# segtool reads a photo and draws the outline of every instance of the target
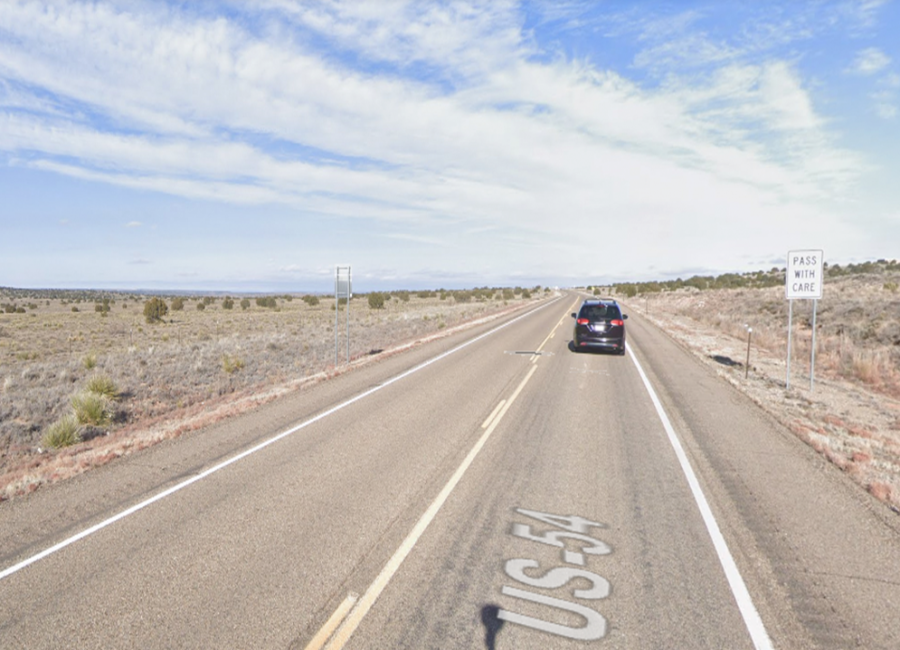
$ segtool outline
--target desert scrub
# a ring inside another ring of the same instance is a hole
[[[168,307],[163,299],[155,297],[144,303],[144,312],[145,319],[148,324],[152,324],[162,322],[163,318],[168,312]]]
[[[80,430],[80,426],[76,417],[73,413],[63,417],[50,425],[42,438],[42,445],[49,448],[57,449],[73,445],[81,442]]]
[[[237,357],[231,357],[228,355],[223,355],[222,362],[222,369],[228,374],[232,374],[237,371],[244,368],[245,365],[243,360]]]
[[[82,364],[86,370],[90,370],[96,367],[97,363],[97,357],[95,353],[89,353],[84,356],[82,360]]]
[[[106,426],[111,423],[113,415],[111,405],[111,400],[107,397],[90,392],[85,392],[74,395],[71,399],[71,405],[74,411],[74,416],[79,424],[101,427]]]
[[[91,393],[105,397],[110,400],[116,400],[119,395],[119,390],[116,384],[106,375],[98,374],[91,377],[86,384],[86,390]]]

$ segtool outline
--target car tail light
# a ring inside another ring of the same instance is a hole
[[[613,326],[624,326],[624,320],[618,319],[614,319],[616,320],[611,320],[610,323]]]
[[[578,325],[588,325],[590,321],[586,318],[578,318],[576,321]]]

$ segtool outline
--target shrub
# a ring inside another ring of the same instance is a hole
[[[86,370],[90,370],[97,366],[97,356],[92,352],[85,355],[82,360],[82,364]]]
[[[245,298],[240,301],[240,305],[243,311],[250,307],[250,303],[249,299]]]
[[[57,449],[73,445],[81,442],[80,427],[75,415],[69,414],[50,425],[42,438],[42,443],[45,447]]]
[[[523,289],[522,292],[522,298],[526,299],[530,299],[531,298],[531,294],[529,290],[527,289]]]
[[[384,299],[384,295],[378,292],[368,293],[368,304],[371,309],[383,309],[385,301]]]
[[[243,368],[245,364],[243,360],[237,357],[230,357],[227,355],[223,355],[222,364],[223,369],[226,373],[231,374]]]
[[[315,306],[319,304],[319,300],[317,296],[309,295],[304,295],[302,298],[303,301],[310,306]]]
[[[256,298],[256,304],[261,307],[276,308],[277,306],[277,302],[275,298],[271,296],[267,297],[262,297]]]
[[[148,324],[152,324],[162,322],[163,318],[168,312],[168,307],[164,300],[158,297],[154,297],[144,303],[144,313],[145,319]]]
[[[174,311],[182,311],[184,308],[184,303],[185,303],[184,299],[180,297],[177,297],[172,300],[171,305],[171,309]]]
[[[90,393],[102,396],[112,400],[118,399],[119,393],[118,386],[107,376],[102,374],[98,374],[91,377],[86,384],[86,390]]]
[[[202,301],[197,303],[196,308],[198,311],[202,311],[206,309],[206,304]]]
[[[107,397],[89,392],[85,392],[76,395],[71,398],[71,404],[74,410],[74,416],[79,424],[96,426],[100,427],[108,425],[112,419],[112,411],[110,401]]]
[[[226,297],[223,301],[222,304],[222,308],[228,310],[232,310],[234,306],[234,301],[230,297]]]
[[[898,290],[898,283],[894,282],[886,282],[883,286],[884,289],[893,293],[896,293]]]

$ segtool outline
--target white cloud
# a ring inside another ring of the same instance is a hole
[[[601,230],[620,242],[643,232],[663,233],[649,248],[664,258],[702,235],[716,241],[740,240],[765,248],[769,233],[793,219],[799,231],[823,218],[815,202],[837,197],[866,167],[857,155],[835,145],[796,66],[775,56],[754,65],[739,62],[740,48],[693,31],[697,16],[687,11],[674,24],[652,24],[656,37],[636,60],[638,65],[670,67],[690,60],[711,68],[702,74],[670,75],[655,89],[587,63],[536,60],[516,6],[510,3],[466,4],[286,2],[273,0],[252,5],[264,11],[256,22],[213,18],[145,5],[59,3],[51,9],[15,2],[0,12],[0,123],[0,150],[23,166],[103,184],[239,205],[277,204],[299,209],[297,213],[352,218],[378,226],[395,242],[446,243],[459,232],[484,232],[490,245],[535,251],[534,266],[544,265],[548,241],[556,253],[577,256],[585,240]],[[315,50],[309,31],[329,45]],[[397,223],[419,227],[394,232]]]
[[[128,228],[138,228],[142,226],[142,222],[138,221],[131,221],[126,224],[127,229]]]
[[[873,75],[881,71],[891,63],[891,58],[879,49],[874,47],[870,47],[858,52],[852,66],[852,70],[859,74],[868,76]]]
[[[898,108],[895,104],[884,102],[876,102],[874,106],[874,110],[879,117],[886,120],[891,120],[898,116]]]

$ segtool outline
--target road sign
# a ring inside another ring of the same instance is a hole
[[[824,279],[824,255],[822,250],[798,250],[788,252],[785,280],[786,296],[789,303],[786,371],[786,388],[790,388],[793,301],[797,299],[813,299],[810,371],[810,390],[814,389],[814,377],[816,342],[816,323],[817,301],[822,298]]]
[[[346,318],[347,340],[346,351],[348,365],[350,361],[350,298],[352,297],[351,270],[351,266],[337,266],[335,276],[335,366],[337,368],[339,343],[338,336],[338,316],[340,305],[340,300],[345,300],[346,304]]]
[[[822,250],[800,250],[788,252],[786,275],[786,296],[788,300],[801,299],[821,299],[824,281],[824,256]]]
[[[335,292],[336,298],[346,298],[348,299],[352,297],[351,272],[351,266],[342,267],[337,265],[336,269],[335,284]]]

